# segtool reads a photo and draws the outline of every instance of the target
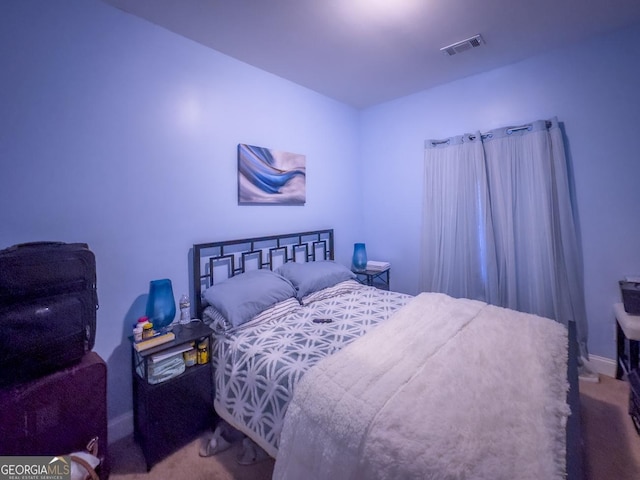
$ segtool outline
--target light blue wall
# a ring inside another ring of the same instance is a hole
[[[612,303],[620,300],[616,281],[624,274],[640,272],[637,240],[640,236],[638,181],[640,164],[633,142],[638,126],[640,71],[640,27],[635,28],[358,112],[339,103],[237,61],[94,0],[0,2],[0,248],[24,241],[51,240],[87,242],[96,254],[100,303],[96,351],[109,362],[109,413],[111,420],[131,410],[129,352],[126,340],[131,322],[142,312],[149,279],[171,277],[177,297],[188,289],[188,250],[194,242],[330,227],[336,228],[338,261],[349,264],[353,241],[366,241],[370,258],[392,261],[392,288],[411,293],[417,292],[423,140],[557,116],[565,125],[573,165],[585,261],[586,287],[592,354],[614,358]],[[236,144],[249,143],[307,155],[307,205],[303,207],[238,207],[236,201]]]
[[[447,84],[424,92],[370,108],[362,113],[361,123],[364,211],[363,216],[367,249],[377,257],[392,261],[394,288],[415,294],[418,287],[418,255],[422,186],[423,140],[511,125],[557,116],[564,125],[573,169],[585,268],[586,303],[590,333],[590,354],[611,358],[615,356],[613,303],[621,301],[617,282],[626,274],[640,274],[640,155],[637,142],[640,126],[640,26],[619,32],[506,67]]]
[[[150,279],[171,278],[176,297],[189,290],[188,253],[192,243],[331,227],[335,229],[337,260],[349,264],[353,241],[358,241],[359,206],[352,201],[359,188],[355,159],[358,153],[358,114],[356,110],[213,51],[96,0],[68,0],[61,2],[23,0],[0,3],[0,249],[21,242],[48,240],[88,243],[97,256],[99,305],[96,350],[108,363],[109,415],[111,419],[131,411],[130,356],[127,340],[132,322],[143,312]],[[236,145],[248,143],[307,155],[307,206],[238,207]]]

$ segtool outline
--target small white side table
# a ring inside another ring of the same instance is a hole
[[[637,369],[639,364],[640,319],[640,315],[631,315],[626,312],[622,303],[617,303],[613,305],[616,318],[616,333],[617,357],[616,378],[620,379],[624,373],[628,373],[632,370]],[[628,341],[628,356],[626,345]]]

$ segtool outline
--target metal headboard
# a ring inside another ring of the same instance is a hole
[[[233,276],[246,271],[264,268],[274,270],[283,264],[291,261],[302,262],[334,259],[334,244],[333,229],[312,231],[252,238],[197,244],[193,244],[193,279],[195,312],[199,319],[202,311],[202,293],[211,286]]]

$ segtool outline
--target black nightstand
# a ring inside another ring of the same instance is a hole
[[[364,285],[373,286],[380,289],[386,290],[390,290],[390,268],[381,271],[375,270],[356,270],[352,269],[352,272],[356,274],[358,281]]]
[[[148,470],[161,460],[193,439],[204,430],[212,428],[215,417],[213,405],[214,394],[213,371],[211,360],[211,328],[201,323],[193,322],[186,326],[175,326],[172,330],[176,338],[169,342],[138,353],[133,347],[133,337],[131,337],[134,421],[134,438],[141,446]],[[156,384],[149,383],[149,369],[153,356],[164,353],[180,346],[189,346],[193,341],[196,346],[201,342],[206,342],[208,355],[206,363],[185,367],[185,371],[177,376]]]

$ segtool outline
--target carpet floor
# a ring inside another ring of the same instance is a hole
[[[627,412],[629,390],[628,383],[602,375],[599,383],[580,382],[581,415],[584,452],[584,467],[586,480],[640,480],[640,439]],[[240,444],[235,444],[228,450],[213,457],[201,458],[198,454],[201,439],[195,440],[160,462],[147,472],[141,450],[130,436],[110,445],[111,480],[164,480],[178,478],[188,478],[194,480],[256,480],[271,479],[274,462],[271,458],[252,466],[237,465],[236,458],[240,450]]]
[[[580,382],[582,433],[584,448],[584,463],[586,480],[606,480],[610,479],[625,480],[640,480],[640,438],[628,413],[629,385],[626,381],[616,380],[610,377],[601,375],[599,383]]]

